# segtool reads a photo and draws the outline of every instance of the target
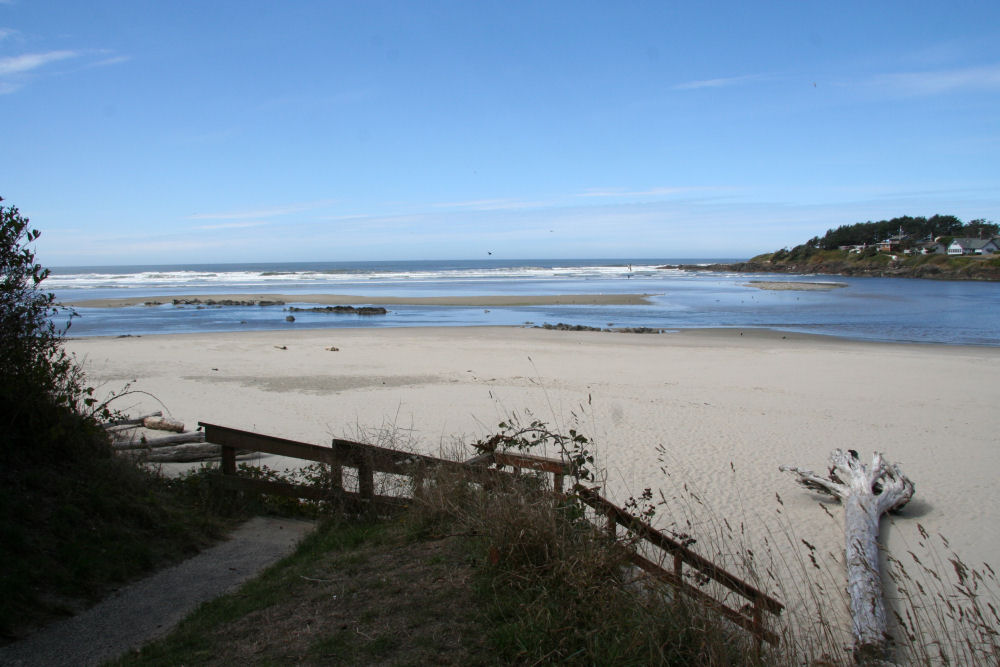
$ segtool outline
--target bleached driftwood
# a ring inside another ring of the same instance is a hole
[[[162,416],[162,411],[158,411],[138,417],[122,419],[102,424],[103,428],[109,431],[114,431],[132,428],[136,428],[142,425],[143,421],[148,418]]]
[[[132,440],[113,444],[115,450],[143,449],[150,448],[157,448],[185,443],[200,442],[204,442],[205,438],[204,432],[200,431],[195,431],[156,438]]]
[[[870,467],[861,463],[856,451],[835,449],[831,454],[831,465],[828,478],[823,478],[809,470],[785,465],[779,466],[780,470],[796,474],[800,484],[808,489],[832,496],[842,501],[845,507],[845,538],[848,586],[855,638],[855,655],[859,661],[880,660],[887,654],[888,641],[886,613],[882,595],[877,542],[880,518],[883,513],[901,508],[910,500],[914,492],[914,485],[902,472],[897,464],[886,464],[881,453],[875,452]]]
[[[136,455],[148,462],[158,463],[173,462],[193,462],[220,459],[222,446],[211,443],[200,443],[198,444],[187,444],[168,447],[164,447],[145,451],[133,450],[126,453]],[[255,453],[248,450],[237,449],[235,453],[239,461]]]
[[[173,431],[179,433],[184,432],[185,427],[182,422],[165,417],[159,416],[150,416],[143,420],[142,425],[146,428],[157,430]]]
[[[221,457],[221,446],[209,443],[200,444],[191,444],[163,447],[151,450],[142,457],[145,461],[158,463],[169,462],[195,462]]]

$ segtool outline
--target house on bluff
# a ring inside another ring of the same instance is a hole
[[[992,254],[1000,251],[1000,237],[994,237],[989,239],[971,238],[954,238],[952,242],[947,249],[947,255],[975,255]]]

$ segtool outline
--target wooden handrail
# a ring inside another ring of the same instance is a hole
[[[375,496],[373,473],[382,472],[420,477],[420,468],[441,468],[465,471],[479,470],[486,463],[551,473],[555,492],[561,495],[563,478],[574,473],[572,465],[560,460],[513,452],[494,452],[463,463],[341,439],[333,439],[329,448],[203,422],[198,422],[205,430],[205,440],[222,446],[222,471],[228,487],[318,500],[339,499],[347,507],[370,511],[377,507],[397,508],[405,504],[405,499]],[[762,609],[779,616],[784,608],[780,602],[689,549],[681,543],[615,505],[590,488],[577,484],[572,491],[585,503],[607,517],[609,532],[613,536],[614,526],[620,525],[674,557],[674,571],[670,572],[635,552],[629,553],[629,559],[637,566],[725,616],[729,620],[748,630],[761,640],[776,644],[779,637],[762,626],[760,615]],[[257,451],[328,464],[336,474],[332,491],[317,490],[313,487],[280,482],[236,477],[235,454],[237,450]],[[683,580],[681,567],[684,563],[752,602],[754,615],[750,618]],[[358,494],[345,492],[338,482],[342,465],[358,469]]]
[[[780,640],[778,635],[764,627],[758,617],[750,618],[729,607],[703,591],[685,581],[679,576],[662,568],[651,561],[636,553],[632,552],[628,556],[631,562],[647,573],[674,587],[693,599],[722,615],[728,620],[736,624],[772,645],[777,645]]]
[[[198,425],[204,427],[207,441],[228,448],[248,450],[280,455],[333,465],[345,465],[356,467],[361,464],[372,466],[373,472],[383,472],[407,475],[414,465],[443,466],[464,469],[461,463],[419,454],[375,446],[343,439],[333,439],[329,447],[310,444],[199,421]]]
[[[755,587],[724,570],[708,559],[692,551],[676,540],[655,529],[650,525],[631,515],[590,489],[581,485],[576,485],[573,490],[583,501],[615,522],[665,551],[679,557],[684,562],[698,571],[774,614],[780,614],[784,607],[780,602]]]

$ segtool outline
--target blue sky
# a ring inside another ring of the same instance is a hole
[[[0,0],[0,194],[42,229],[38,257],[46,265],[467,258],[745,257],[803,241],[839,224],[907,215],[947,214],[1000,221],[1000,3],[992,2],[416,2],[201,2]]]

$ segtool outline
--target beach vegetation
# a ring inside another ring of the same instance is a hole
[[[72,313],[58,307],[53,294],[42,289],[49,272],[35,260],[34,243],[40,235],[15,206],[0,205],[0,378],[0,429],[4,435],[0,449],[0,602],[0,643],[7,643],[46,622],[81,610],[116,586],[148,570],[190,555],[221,534],[225,521],[200,510],[155,473],[113,456],[108,436],[100,421],[113,415],[108,401],[98,401],[74,359],[61,346]],[[68,317],[64,326],[57,326],[58,317]]]
[[[36,262],[33,244],[41,235],[16,207],[0,205],[0,375],[5,379],[0,386],[0,422],[6,434],[0,456],[8,467],[19,461],[70,457],[109,456],[106,440],[102,439],[91,416],[97,406],[92,389],[86,386],[82,374],[60,344],[72,314],[56,306],[54,294],[44,291],[42,284],[50,272]],[[67,315],[66,325],[60,328],[56,324],[56,317]]]
[[[749,517],[714,515],[705,495],[686,475],[676,480],[664,448],[659,458],[670,497],[647,489],[624,505],[632,516],[652,523],[663,513],[676,537],[760,589],[774,592],[787,608],[767,626],[780,637],[779,645],[758,644],[750,634],[632,567],[628,554],[642,546],[622,533],[612,539],[572,494],[552,494],[551,481],[539,473],[488,476],[450,466],[421,477],[421,483],[402,490],[412,499],[402,511],[376,519],[370,515],[347,517],[329,508],[318,528],[294,553],[236,591],[200,607],[166,637],[118,659],[117,665],[265,663],[269,664],[400,664],[855,665],[849,642],[843,554],[824,553],[787,524],[779,494],[772,526],[757,541]],[[1000,655],[997,578],[988,564],[973,568],[949,550],[945,537],[929,534],[917,523],[917,540],[885,558],[894,665],[995,664]],[[503,422],[495,435],[472,444],[480,452],[568,453],[588,467],[578,480],[601,479],[591,460],[595,443],[578,432],[564,434],[533,418],[523,424],[516,417]],[[736,469],[730,464],[734,486],[739,483]],[[310,473],[316,484],[324,484],[323,476]],[[833,520],[824,502],[817,508]]]
[[[629,568],[625,546],[593,528],[577,503],[554,496],[537,475],[501,476],[485,487],[478,475],[460,475],[452,469],[424,479],[405,512],[378,522],[330,517],[294,554],[239,591],[202,606],[169,636],[117,661],[123,665],[184,664],[203,661],[225,663],[244,661],[319,664],[332,661],[342,664],[624,664],[726,665],[761,664],[749,639],[704,610],[639,577]],[[506,436],[553,444],[538,423],[525,432],[505,427]],[[580,434],[563,438],[570,448],[587,446]]]

